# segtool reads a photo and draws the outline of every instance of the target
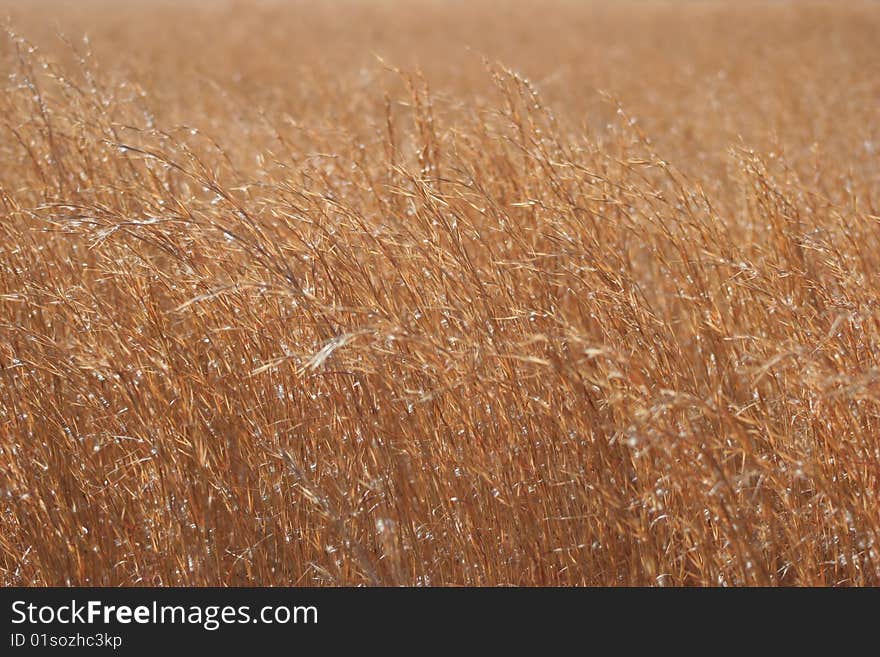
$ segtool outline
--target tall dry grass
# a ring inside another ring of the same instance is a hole
[[[4,6],[11,17],[0,47],[0,414],[0,581],[6,585],[499,585],[868,585],[880,583],[880,209],[879,7],[869,3],[484,3],[136,4],[124,9],[95,1],[68,7],[47,2]]]

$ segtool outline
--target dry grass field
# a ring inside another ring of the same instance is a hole
[[[298,2],[0,1],[0,584],[15,585],[880,585],[880,4],[872,2],[361,0]]]

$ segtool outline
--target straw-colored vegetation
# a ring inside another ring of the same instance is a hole
[[[2,4],[9,21],[0,43],[0,579],[3,584],[342,585],[863,585],[880,583],[880,52],[877,3],[548,2],[136,3],[77,3],[72,7],[42,2]]]

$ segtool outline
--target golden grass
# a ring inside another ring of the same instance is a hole
[[[879,8],[875,3],[546,2],[405,2],[120,4],[95,1],[67,7],[47,2],[3,5],[11,32],[0,40],[0,329],[0,581],[6,585],[618,585],[868,585],[880,583],[880,108]]]

